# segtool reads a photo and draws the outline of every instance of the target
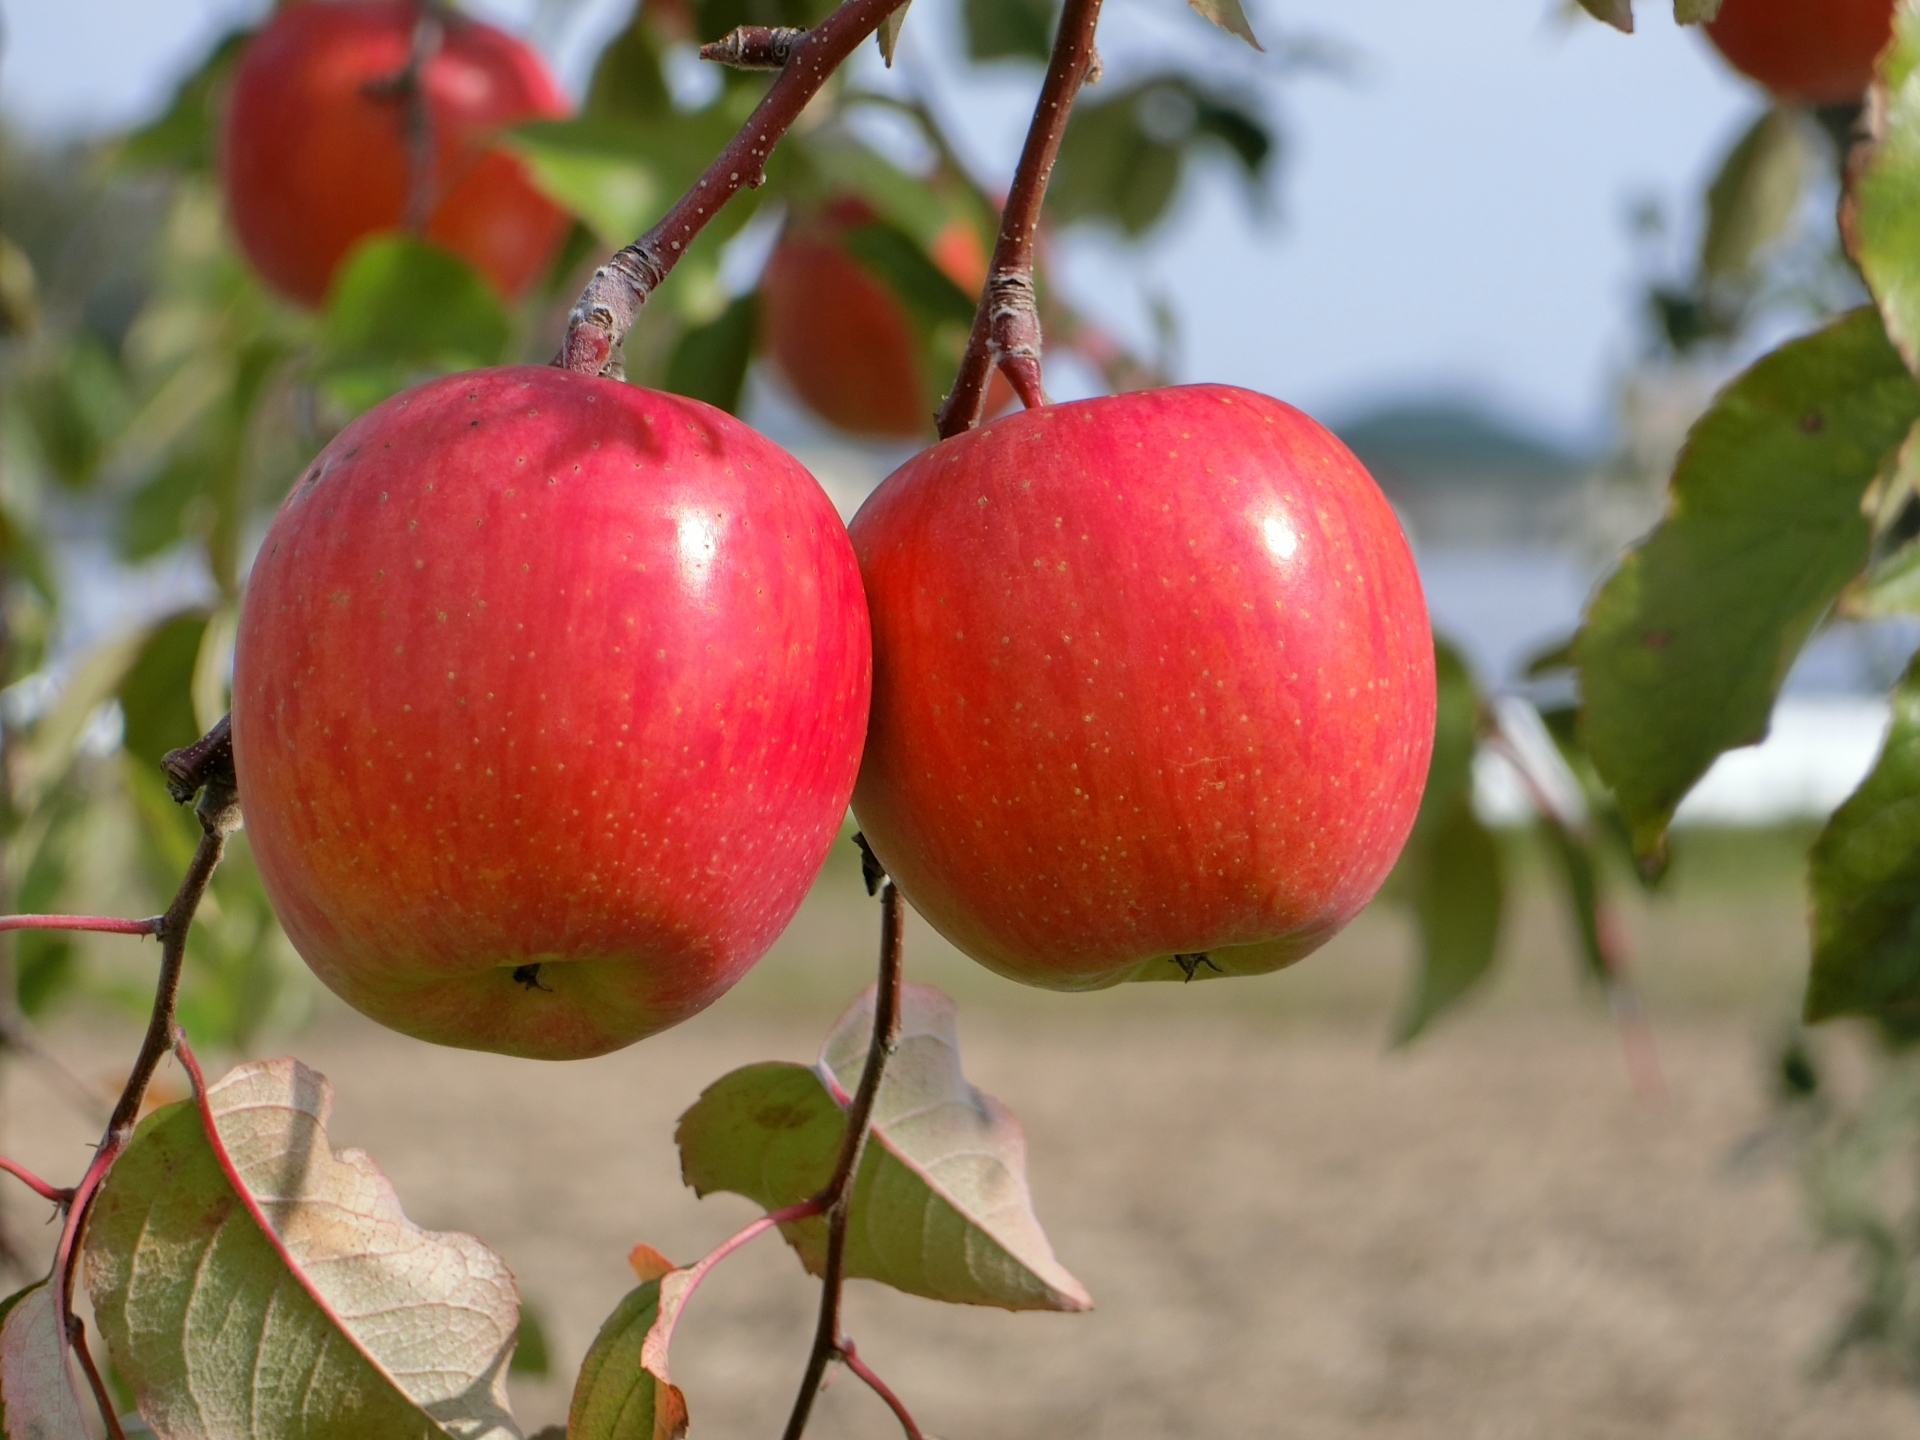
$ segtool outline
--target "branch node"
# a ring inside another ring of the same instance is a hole
[[[221,776],[231,786],[233,769],[230,717],[223,717],[206,735],[189,745],[167,752],[160,761],[169,793],[176,803],[185,804],[212,780]]]
[[[807,33],[805,28],[782,26],[743,25],[737,27],[719,40],[702,46],[699,52],[702,59],[744,70],[778,70],[784,68]]]

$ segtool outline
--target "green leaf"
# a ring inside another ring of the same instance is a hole
[[[332,1150],[324,1130],[332,1095],[325,1078],[291,1060],[243,1064],[206,1090],[211,1127],[192,1100],[164,1107],[145,1119],[98,1194],[84,1241],[85,1279],[108,1349],[156,1433],[222,1440],[267,1437],[500,1440],[519,1435],[506,1406],[505,1378],[513,1346],[517,1298],[505,1264],[471,1236],[423,1231],[404,1216],[391,1185],[362,1152]]]
[[[1723,0],[1674,0],[1674,12],[1676,23],[1683,25],[1708,23],[1717,17]]]
[[[1414,909],[1421,935],[1422,959],[1419,980],[1397,1031],[1396,1043],[1405,1043],[1419,1034],[1437,1016],[1466,995],[1489,971],[1495,957],[1504,903],[1504,869],[1498,841],[1466,804],[1457,804],[1432,828],[1412,866]]]
[[[686,1409],[680,1390],[660,1381],[641,1364],[642,1346],[659,1310],[660,1280],[657,1276],[642,1283],[623,1298],[602,1325],[581,1366],[569,1408],[566,1440],[648,1440],[685,1433]]]
[[[1044,63],[1049,57],[1056,20],[1053,0],[964,0],[963,17],[968,58],[977,62],[1005,59],[1033,59]]]
[[[1192,9],[1218,27],[1240,38],[1257,51],[1265,49],[1255,36],[1240,0],[1187,0]]]
[[[49,365],[21,376],[17,382],[22,411],[41,456],[54,477],[69,487],[81,488],[94,479],[115,438],[131,417],[129,387],[117,360],[98,338],[84,331],[61,350]]]
[[[1812,848],[1810,874],[1813,903],[1813,959],[1805,1007],[1810,1022],[1848,1014],[1875,1016],[1909,1029],[1920,1019],[1920,661],[1914,662],[1892,692],[1893,722],[1872,772],[1831,817]]]
[[[1025,1178],[1025,1141],[1017,1121],[1005,1108],[967,1083],[960,1069],[953,1004],[931,986],[907,985],[903,991],[901,1036],[875,1100],[873,1131],[852,1190],[845,1273],[939,1300],[1017,1309],[1085,1310],[1092,1304],[1078,1282],[1058,1264],[1033,1212]],[[682,1118],[677,1133],[685,1180],[701,1196],[720,1189],[744,1195],[771,1210],[816,1194],[831,1175],[845,1123],[844,1109],[861,1072],[872,1021],[872,988],[848,1008],[830,1035],[815,1069],[772,1061],[747,1067],[717,1080]],[[826,1223],[817,1216],[780,1227],[811,1273],[819,1273],[824,1254]]]
[[[1881,59],[1874,87],[1875,103],[1867,108],[1873,127],[1872,144],[1857,158],[1842,211],[1842,225],[1851,251],[1885,320],[1887,331],[1911,368],[1920,369],[1920,12],[1905,4],[1894,8],[1893,43]]]
[[[1620,565],[1595,595],[1576,643],[1584,705],[1581,735],[1600,775],[1613,789],[1641,857],[1657,857],[1675,806],[1721,752],[1763,739],[1774,698],[1798,652],[1839,591],[1867,560],[1870,535],[1861,502],[1883,459],[1920,413],[1920,394],[1871,310],[1862,308],[1765,356],[1727,388],[1691,432],[1675,468],[1665,520]]]
[[[1544,813],[1539,816],[1539,829],[1545,840],[1549,856],[1557,870],[1583,967],[1590,978],[1605,983],[1611,980],[1600,909],[1601,877],[1595,846],[1584,836],[1576,833],[1556,815]]]
[[[141,650],[121,680],[118,694],[124,718],[124,746],[131,754],[157,769],[165,752],[194,742],[203,732],[194,712],[192,682],[208,619],[208,611],[197,609],[180,613],[158,622],[147,636]]]
[[[1795,110],[1775,106],[1763,114],[1730,150],[1708,191],[1707,223],[1700,251],[1700,270],[1707,279],[1740,278],[1749,272],[1762,249],[1783,232],[1796,211],[1804,180],[1814,160],[1801,118]]]
[[[721,314],[706,324],[689,330],[679,340],[669,360],[664,383],[665,390],[698,399],[731,413],[737,412],[757,332],[757,304],[753,293],[735,299]]]
[[[54,1294],[44,1280],[0,1301],[0,1436],[7,1440],[67,1440],[89,1434],[77,1401],[65,1343],[56,1326]]]
[[[658,220],[675,197],[651,152],[648,134],[637,123],[597,118],[528,122],[506,131],[503,143],[525,161],[536,185],[551,199],[575,213],[607,247],[616,248],[628,244]]]
[[[1472,770],[1482,703],[1465,659],[1453,644],[1435,637],[1437,701],[1434,747],[1426,785],[1413,831],[1397,865],[1390,892],[1411,904],[1421,937],[1422,955],[1419,977],[1397,1029],[1396,1043],[1407,1043],[1487,974],[1494,960],[1504,901],[1503,863],[1498,843],[1472,809]]]
[[[179,84],[164,111],[155,119],[124,137],[109,153],[115,165],[129,169],[161,168],[188,171],[207,171],[213,165],[220,104],[227,82],[252,31],[236,28],[219,39],[200,65]]]
[[[332,284],[322,323],[322,372],[347,404],[369,405],[423,374],[499,363],[510,335],[510,322],[500,299],[484,279],[458,256],[414,236],[386,235],[363,241],[349,256]]]
[[[840,244],[905,303],[911,315],[923,325],[950,323],[970,327],[977,303],[905,231],[883,222],[871,222],[847,229],[840,238]]]
[[[1578,0],[1582,7],[1595,18],[1625,33],[1632,33],[1634,26],[1631,0]]]
[[[1114,94],[1077,104],[1068,124],[1047,198],[1049,212],[1058,224],[1098,221],[1116,225],[1130,236],[1141,235],[1164,215],[1175,195],[1182,173],[1198,144],[1224,144],[1257,194],[1275,149],[1270,129],[1256,110],[1233,94],[1208,87],[1182,73],[1152,76]]]
[[[630,22],[605,45],[595,63],[581,112],[592,119],[643,124],[670,116],[674,108],[663,70],[664,46],[646,5],[635,3]]]

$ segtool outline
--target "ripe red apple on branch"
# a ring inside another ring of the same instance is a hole
[[[403,226],[414,186],[426,187],[418,220],[423,235],[462,256],[506,295],[516,294],[547,265],[564,231],[567,217],[533,187],[518,159],[491,144],[492,132],[515,121],[566,114],[567,100],[535,52],[521,41],[486,24],[406,0],[299,0],[280,9],[248,43],[233,78],[222,133],[221,162],[228,209],[242,252],[273,287],[302,304],[319,305],[337,266],[358,240]],[[426,53],[416,56],[416,31],[424,16],[432,27]]]
[[[598,1055],[679,1022],[713,1001],[759,958],[796,909],[846,811],[867,715],[870,657],[866,610],[847,533],[818,484],[785,452],[727,415],[697,402],[543,366],[455,374],[394,397],[346,427],[296,484],[265,538],[246,593],[236,650],[231,734],[240,792],[262,879],[290,939],[319,977],[356,1008],[397,1030],[437,1042],[548,1059]]]
[[[854,809],[870,846],[915,907],[952,942],[994,970],[1036,986],[1084,990],[1128,980],[1259,973],[1293,963],[1330,937],[1372,897],[1401,849],[1419,803],[1432,743],[1435,696],[1432,642],[1417,574],[1392,509],[1359,463],[1334,436],[1292,407],[1243,389],[1203,384],[1027,410],[945,441],[907,462],[877,489],[850,526],[874,620],[874,703]]]
[[[758,291],[763,343],[773,363],[803,401],[829,423],[855,434],[907,438],[925,435],[932,426],[929,379],[911,321],[900,299],[844,246],[845,233],[876,218],[870,206],[856,197],[840,197],[816,213],[790,219],[769,259]],[[985,281],[987,258],[975,232],[957,219],[944,227],[929,249],[934,262],[969,295],[977,295]],[[989,410],[1001,408],[1013,395],[1001,379],[988,402]]]
[[[1890,40],[1894,0],[1724,0],[1717,16],[1704,27],[1712,43],[1734,68],[1786,100],[1823,104],[1859,102],[1871,80],[1875,61]]]

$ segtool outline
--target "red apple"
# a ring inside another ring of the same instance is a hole
[[[319,304],[340,261],[362,238],[402,226],[411,176],[407,105],[391,84],[407,67],[419,6],[405,0],[298,0],[279,9],[248,44],[236,69],[223,121],[222,168],[228,211],[242,251],[271,286],[306,306]],[[442,41],[420,75],[435,161],[425,235],[465,258],[506,295],[516,294],[546,266],[565,230],[566,215],[534,189],[519,160],[491,143],[497,129],[517,121],[565,114],[567,101],[537,55],[520,41],[486,24],[447,13]]]
[[[1127,980],[1267,972],[1298,960],[1331,936],[1373,896],[1406,838],[1425,782],[1436,708],[1432,645],[1417,572],[1392,510],[1359,462],[1334,436],[1296,409],[1243,389],[1205,384],[1021,411],[922,452],[884,481],[850,526],[873,618],[875,676],[868,744],[852,804],[868,841],[910,901],[950,941],[998,973],[1045,988],[1089,989]]]
[[[265,888],[294,946],[324,982],[357,1009],[397,1030],[441,1043],[546,1058],[578,1058],[614,1049],[690,1017],[751,967],[789,920],[839,827],[859,762],[871,672],[866,610],[847,533],[816,481],[784,451],[724,413],[695,401],[541,366],[451,375],[391,398],[345,428],[294,487],[266,535],[244,598],[235,659],[232,730],[241,801]]]
[[[1893,0],[1724,0],[1717,17],[1704,27],[1713,44],[1734,68],[1783,98],[1813,103],[1859,102],[1871,80],[1874,63],[1891,38]]]
[[[935,405],[912,322],[896,295],[843,246],[846,232],[877,218],[865,201],[843,196],[816,214],[798,216],[788,223],[765,268],[758,294],[763,347],[783,376],[809,408],[836,427],[861,435],[910,439],[930,433]],[[928,254],[966,293],[976,296],[986,279],[987,259],[977,234],[963,222],[953,221],[933,241]],[[1013,392],[996,372],[988,402],[989,411],[1004,407]]]

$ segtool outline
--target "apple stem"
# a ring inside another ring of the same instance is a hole
[[[435,140],[423,77],[427,66],[440,49],[445,37],[442,8],[435,0],[418,0],[416,18],[405,66],[393,76],[367,83],[361,91],[371,98],[397,100],[402,106],[402,133],[408,160],[408,186],[401,227],[409,234],[423,234],[434,202]]]
[[[618,348],[647,298],[664,280],[713,217],[740,189],[763,184],[766,157],[831,74],[905,0],[844,0],[830,15],[794,40],[789,56],[753,113],[692,186],[649,231],[619,251],[596,270],[569,314],[567,331],[554,365],[581,374],[602,376],[618,365]],[[751,50],[751,36],[734,43]]]
[[[1075,97],[1082,84],[1098,79],[1099,61],[1093,42],[1102,0],[1065,0],[1047,70],[1003,212],[987,282],[978,304],[966,350],[953,386],[937,417],[938,434],[945,439],[974,427],[981,419],[990,373],[997,365],[1028,409],[1047,403],[1041,383],[1042,336],[1033,280],[1035,244],[1045,192]]]
[[[800,1440],[828,1365],[851,1352],[841,1336],[840,1315],[847,1227],[853,1183],[871,1126],[872,1112],[885,1066],[897,1043],[900,1015],[904,913],[898,889],[889,881],[881,885],[882,933],[874,1017],[866,1064],[849,1110],[840,1152],[832,1177],[813,1199],[827,1216],[828,1232],[819,1316],[809,1361],[784,1434],[784,1440]]]
[[[25,1167],[0,1154],[0,1170],[12,1175],[51,1203],[65,1205],[71,1201],[74,1191],[70,1188],[56,1187],[36,1175]]]
[[[162,942],[161,962],[148,1027],[127,1080],[113,1108],[92,1161],[69,1197],[51,1273],[57,1333],[70,1336],[72,1325],[71,1299],[78,1259],[78,1245],[90,1205],[109,1169],[130,1140],[148,1087],[162,1059],[178,1041],[175,1013],[189,929],[231,834],[242,822],[226,719],[192,746],[169,752],[161,762],[178,799],[179,785],[190,779],[200,795],[194,809],[203,833],[172,902],[152,930]],[[110,1431],[119,1434],[117,1420],[103,1392],[95,1391]]]
[[[54,914],[17,914],[0,916],[0,931],[23,930],[55,930],[144,935],[158,935],[163,917],[150,917],[142,919]]]
[[[892,1411],[902,1427],[907,1440],[926,1440],[922,1432],[904,1405],[895,1394],[857,1353],[850,1338],[842,1337],[838,1343],[839,1357],[849,1370],[869,1386]]]

